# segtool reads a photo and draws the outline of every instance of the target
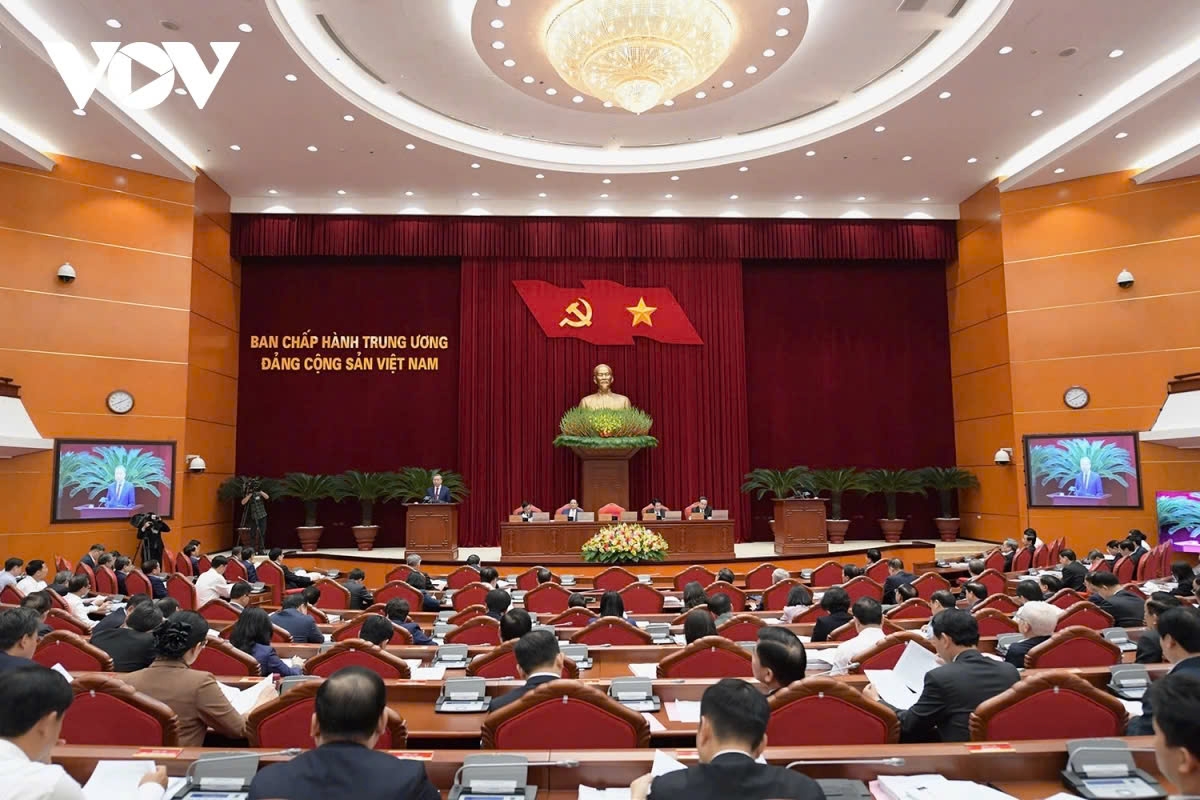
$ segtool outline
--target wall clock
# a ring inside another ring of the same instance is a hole
[[[123,390],[115,390],[108,395],[106,401],[106,405],[111,412],[117,414],[125,414],[132,410],[134,406],[134,397],[130,392]]]
[[[1070,408],[1076,410],[1084,408],[1090,402],[1090,394],[1084,387],[1078,386],[1071,386],[1064,392],[1063,399],[1064,403]]]

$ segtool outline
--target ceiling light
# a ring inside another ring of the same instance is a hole
[[[905,155],[902,157],[902,161],[907,162],[911,161],[914,158],[910,155]]]
[[[667,107],[675,106],[675,102],[672,98],[668,100],[664,101],[663,105]]]
[[[473,192],[472,191],[471,196],[477,198],[480,196],[480,193],[478,192]]]
[[[614,104],[610,101],[606,101],[602,104],[604,108],[612,108]]]
[[[309,145],[306,149],[310,152],[316,152],[318,151],[318,147],[314,145]]]
[[[791,13],[791,9],[787,7],[782,7],[777,10],[777,16],[786,16]]]
[[[1002,47],[998,51],[1000,55],[1007,55],[1013,51],[1013,47],[1007,45]]]
[[[616,104],[633,113],[642,113],[704,81],[728,58],[734,43],[734,24],[717,0],[661,0],[655,3],[631,4],[626,0],[579,0],[554,18],[545,33],[544,42],[547,57],[562,79],[579,91]],[[637,59],[628,58],[631,50],[637,54]]]
[[[804,195],[795,195],[792,199],[796,201],[803,200]]]
[[[1059,167],[1053,170],[1054,174],[1061,174],[1065,172],[1065,168]]]
[[[297,75],[289,73],[284,76],[288,82],[294,82],[298,80]]]
[[[782,38],[788,36],[790,32],[787,28],[780,28],[775,31],[775,36]]]
[[[510,68],[516,66],[516,61],[510,58],[503,61],[503,65]]]
[[[666,199],[673,199],[674,195],[670,193],[668,193],[664,195],[665,200]]]
[[[510,6],[511,0],[495,0],[498,6],[506,8]]]
[[[545,93],[549,96],[555,96],[557,93],[557,89],[550,87],[545,90]]]
[[[493,49],[498,50],[503,50],[505,47],[505,42],[498,40],[493,41],[491,45]]]
[[[973,164],[977,162],[979,160],[975,157],[970,157],[966,160],[968,164]]]
[[[729,197],[730,200],[737,200],[739,199],[739,195],[735,194],[731,194]]]
[[[1044,111],[1041,109],[1035,109],[1030,112],[1030,116],[1035,118],[1043,115]]]
[[[879,125],[874,128],[874,132],[880,133],[885,131],[886,127],[882,125]]]
[[[739,172],[745,173],[749,170],[749,166],[743,166],[739,167]]]
[[[540,173],[539,173],[535,175],[536,180],[537,179],[544,179],[544,174]]]
[[[343,116],[343,120],[347,122],[351,122],[355,121],[355,117],[353,115],[347,114]]]
[[[267,193],[270,195],[276,195],[278,194],[278,190],[274,189],[269,189]]]
[[[336,192],[339,196],[343,196],[346,195],[346,191],[341,189],[340,189]]]
[[[481,165],[476,162],[474,162],[469,166],[473,169],[480,169]]]
[[[405,192],[405,197],[410,197],[414,196],[414,192],[410,190]]]
[[[1108,55],[1109,58],[1118,58],[1124,55],[1124,51],[1120,49],[1113,49]]]
[[[1127,137],[1128,133],[1123,131],[1117,133],[1114,138],[1119,139],[1123,139]]]
[[[731,80],[727,80],[722,83],[723,88],[728,89],[733,87],[735,83]]]
[[[182,96],[187,95],[187,90],[182,87],[177,87],[175,90],[175,94]]]
[[[758,70],[757,66],[753,65],[750,65],[745,68],[745,72],[748,74],[755,74]]]
[[[86,116],[87,112],[81,108],[77,108],[72,111],[77,116]]]
[[[415,145],[411,143],[409,143],[405,145],[406,150],[410,151],[415,150]]]
[[[603,193],[598,196],[603,199],[607,199],[609,196],[609,194],[605,193]]]
[[[773,49],[769,48],[763,51],[762,55],[765,57],[770,58],[775,56],[777,52]]]
[[[533,84],[535,81],[535,77],[527,75],[522,78],[523,83],[528,84]]]
[[[547,197],[547,193],[543,192],[542,192],[538,194],[539,199],[540,198],[544,198]]]
[[[612,182],[610,178],[606,178],[602,180],[602,183],[606,184],[611,184]]]
[[[490,23],[491,27],[495,29],[502,29],[504,26],[504,22],[499,19],[493,19]]]
[[[572,99],[572,103],[578,104],[583,103],[584,99],[582,95],[575,95]]]
[[[242,23],[237,26],[239,30],[244,33],[249,33],[253,32],[253,28],[250,24],[246,23]]]
[[[926,202],[930,201],[931,198],[928,196],[923,196],[921,199],[922,202]]]
[[[812,157],[816,155],[816,151],[814,150],[809,150],[804,154],[808,157]]]
[[[122,27],[121,22],[115,19],[111,18],[106,21],[106,25],[111,28],[118,29]]]
[[[234,144],[230,145],[231,150],[237,152],[235,151],[240,151],[241,149],[240,145]]]
[[[866,200],[866,196],[858,196],[855,201],[862,202]]]
[[[707,96],[705,91],[699,91],[694,95],[698,99],[703,99]]]
[[[949,99],[952,95],[952,93],[948,91],[943,91],[938,95],[939,99]]]
[[[130,157],[134,160],[142,160],[143,158],[140,154],[136,153],[132,153]]]

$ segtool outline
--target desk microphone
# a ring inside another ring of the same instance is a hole
[[[899,757],[890,757],[881,759],[851,759],[821,760],[815,759],[794,761],[787,764],[784,769],[791,769],[798,766],[827,765],[866,765],[873,764],[894,767],[903,767],[906,762],[905,758]]]
[[[472,764],[465,763],[455,772],[452,784],[456,786],[461,785],[459,780],[464,769],[470,768],[477,769],[483,769],[495,767],[511,767],[515,768],[535,766],[545,766],[569,768],[575,768],[579,766],[579,761],[571,758],[566,760],[540,760],[504,762],[496,761],[479,762]]]
[[[197,766],[213,764],[228,761],[238,761],[247,762],[253,757],[256,763],[263,758],[279,756],[297,756],[304,751],[300,748],[288,748],[282,750],[264,753],[257,753],[253,752],[247,753],[206,756],[202,756],[196,759],[190,764],[185,772],[185,780],[191,781],[195,770]],[[200,778],[201,783],[206,778]]]

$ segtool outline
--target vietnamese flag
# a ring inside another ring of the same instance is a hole
[[[664,343],[702,345],[703,341],[670,290],[666,288],[645,288],[629,287],[607,280],[583,280],[581,289],[558,287],[541,280],[515,280],[514,286],[546,335],[552,338],[576,338],[598,345],[633,345],[635,336],[642,336]]]

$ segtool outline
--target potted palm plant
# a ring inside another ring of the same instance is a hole
[[[957,467],[930,467],[921,471],[921,479],[927,488],[934,490],[938,495],[942,515],[934,520],[942,541],[949,542],[956,541],[960,525],[960,518],[954,515],[954,504],[958,490],[979,488],[979,481],[973,473]]]
[[[236,521],[237,543],[245,545],[252,544],[250,537],[250,528],[242,525],[244,517],[243,511],[244,507],[241,502],[248,492],[248,487],[252,481],[258,481],[259,490],[265,492],[272,501],[283,495],[283,483],[275,479],[239,475],[228,478],[219,485],[217,492],[217,497],[220,502],[232,504],[233,513],[232,519]]]
[[[789,538],[790,518],[786,510],[787,504],[799,490],[808,488],[808,468],[803,466],[795,466],[785,470],[762,468],[755,469],[745,475],[741,491],[747,494],[754,493],[758,500],[770,493],[772,497],[772,518],[770,523],[778,543],[782,536],[785,540]]]
[[[375,504],[395,499],[398,495],[398,476],[391,472],[365,472],[349,470],[333,478],[334,487],[333,495],[336,500],[353,499],[359,501],[361,512],[360,524],[351,528],[359,551],[372,550],[380,527],[374,524],[373,515]]]
[[[826,521],[827,536],[831,543],[839,544],[844,543],[850,520],[842,517],[842,498],[845,493],[851,491],[866,491],[865,475],[852,467],[814,470],[811,474],[812,488],[818,492],[828,492],[830,503],[830,514]]]
[[[282,495],[299,499],[304,506],[305,514],[304,525],[297,528],[297,534],[303,551],[316,551],[324,527],[317,525],[317,503],[321,500],[333,497],[334,483],[332,476],[293,472],[284,476]]]
[[[900,493],[916,494],[925,491],[920,473],[916,470],[904,469],[871,469],[864,474],[867,492],[884,495],[886,505],[886,517],[879,520],[886,542],[899,542],[906,520],[897,518],[897,498]]]
[[[428,488],[432,486],[432,478],[434,474],[442,475],[442,484],[449,490],[452,502],[460,502],[469,492],[461,475],[453,471],[415,467],[403,467],[397,475],[396,497],[406,503],[418,502],[424,497]]]

